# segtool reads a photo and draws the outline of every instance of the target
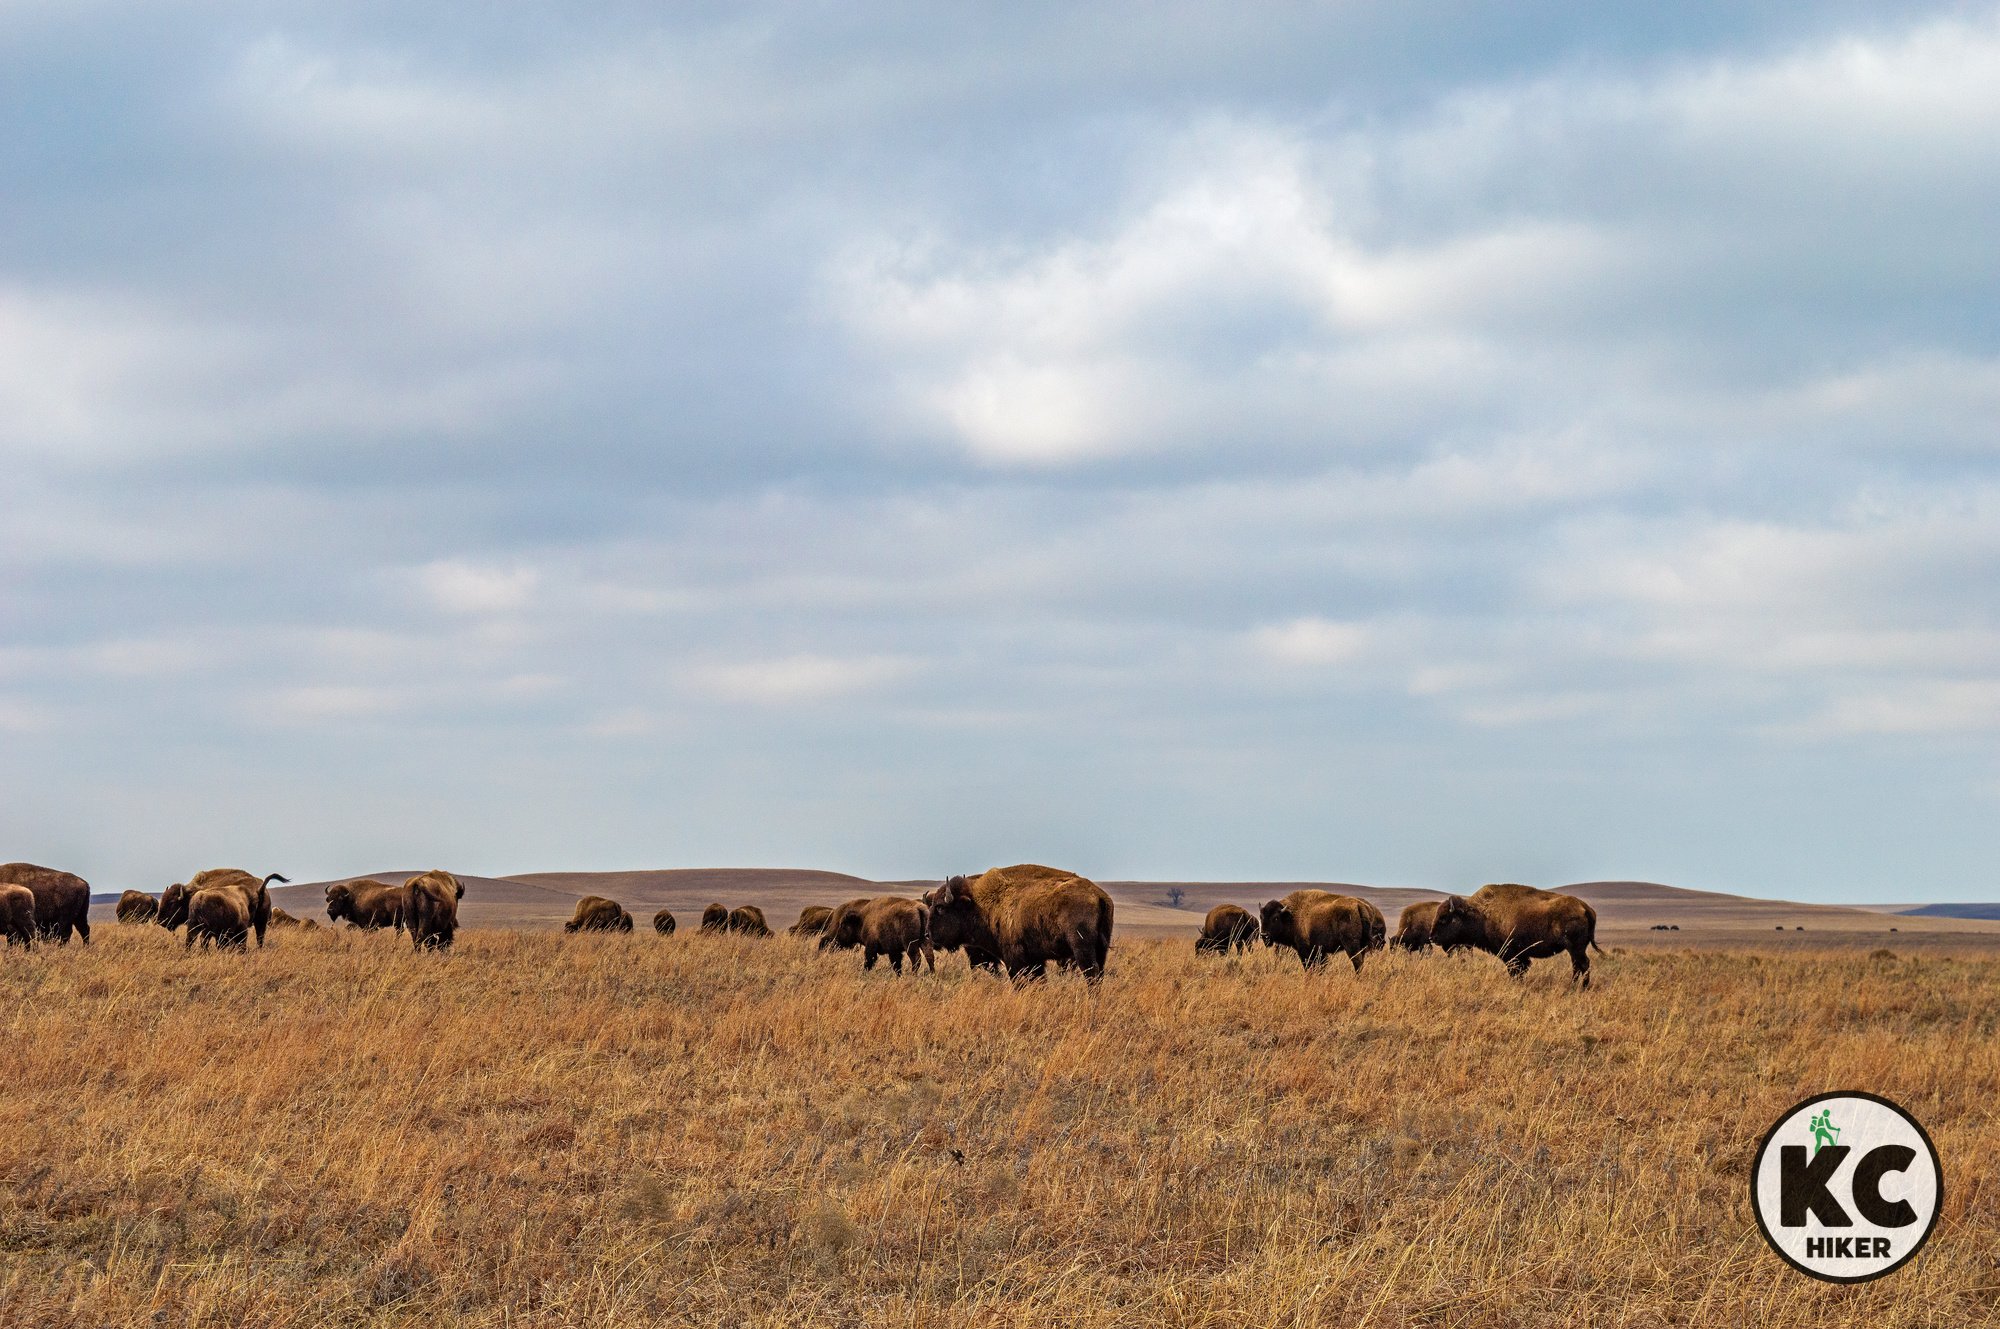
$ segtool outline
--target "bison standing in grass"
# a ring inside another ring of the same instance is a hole
[[[452,945],[458,925],[457,907],[464,894],[464,887],[454,875],[440,868],[411,877],[404,885],[403,919],[415,949],[447,949]]]
[[[930,909],[923,903],[902,897],[883,896],[847,903],[833,911],[818,945],[821,950],[862,948],[864,955],[864,969],[872,969],[878,958],[886,957],[892,969],[900,975],[907,956],[913,975],[926,965],[934,972],[934,954],[928,932]]]
[[[1223,904],[1215,907],[1206,915],[1201,933],[1196,942],[1196,952],[1226,954],[1234,951],[1248,949],[1258,936],[1258,920],[1242,907],[1232,904]]]
[[[1392,940],[1393,945],[1413,953],[1427,950],[1433,943],[1433,929],[1440,901],[1421,901],[1407,906],[1400,912],[1398,929]]]
[[[88,918],[90,888],[86,881],[72,873],[25,863],[0,864],[0,883],[26,887],[34,898],[36,927],[40,938],[66,944],[72,930],[88,945],[90,932]]]
[[[753,905],[743,905],[730,910],[727,921],[727,931],[755,937],[768,937],[773,935],[760,908]]]
[[[973,967],[1003,967],[1012,978],[1042,977],[1049,963],[1076,965],[1093,984],[1102,979],[1113,927],[1113,905],[1109,896],[1093,882],[1075,874],[1038,865],[1027,864],[992,869],[976,877],[954,876],[922,897],[931,910],[931,940],[935,947],[964,950]]]
[[[1567,953],[1573,965],[1572,981],[1589,988],[1589,950],[1598,948],[1594,936],[1596,921],[1594,909],[1580,898],[1518,884],[1487,884],[1468,897],[1451,895],[1439,904],[1432,929],[1433,941],[1448,949],[1466,945],[1500,957],[1512,977],[1523,977],[1531,961]]]
[[[157,920],[170,931],[186,923],[186,945],[191,949],[197,941],[221,947],[246,948],[249,934],[254,931],[261,948],[270,923],[272,908],[268,888],[271,881],[285,882],[287,878],[275,873],[260,878],[237,868],[203,870],[184,883],[171,886],[161,897]]]
[[[720,903],[709,903],[702,912],[699,931],[705,934],[720,933],[727,930],[730,922],[730,911]]]
[[[573,917],[564,927],[566,933],[591,932],[631,932],[634,925],[632,915],[619,904],[605,897],[591,895],[578,899]]]
[[[1265,945],[1294,949],[1306,969],[1320,968],[1333,953],[1345,953],[1358,973],[1366,954],[1385,945],[1386,924],[1378,908],[1364,900],[1312,888],[1293,892],[1281,900],[1267,901],[1261,909],[1261,932]]]
[[[668,909],[662,908],[654,914],[653,923],[654,930],[661,935],[671,935],[676,929],[677,925],[675,917]]]
[[[154,921],[158,912],[158,901],[152,895],[136,890],[124,890],[114,908],[116,921],[121,924],[140,925]]]
[[[802,910],[797,920],[788,930],[788,935],[796,937],[809,937],[825,933],[836,910],[825,906],[808,906]]]
[[[401,887],[366,878],[330,884],[326,889],[326,911],[330,920],[337,923],[344,919],[353,927],[363,930],[374,930],[389,927],[401,932],[404,926],[405,889]]]
[[[0,884],[0,932],[9,947],[18,942],[24,949],[31,949],[36,931],[35,902],[34,895],[27,887],[11,883]]]

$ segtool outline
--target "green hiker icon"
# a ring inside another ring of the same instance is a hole
[[[1821,1113],[1810,1119],[1810,1128],[1814,1138],[1813,1153],[1816,1155],[1822,1147],[1835,1144],[1840,1130],[1831,1124],[1830,1109],[1824,1109]]]

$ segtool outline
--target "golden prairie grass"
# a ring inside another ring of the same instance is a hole
[[[2000,1301],[2000,1216],[1986,1170],[2000,1143],[2000,964],[1983,959],[1645,952],[1601,958],[1596,991],[1571,994],[1556,964],[1513,984],[1490,957],[1387,957],[1307,976],[1288,953],[1219,961],[1182,942],[1114,945],[1109,978],[1093,993],[1071,975],[1018,990],[943,956],[940,974],[903,981],[785,939],[465,933],[451,955],[416,955],[391,935],[284,932],[250,955],[185,953],[157,928],[102,928],[93,946],[0,955],[0,1325],[403,1325],[1953,1325],[1991,1320]],[[1753,1228],[1745,1173],[1762,1130],[1796,1099],[1841,1086],[1887,1093],[1924,1120],[1946,1159],[1947,1210],[1926,1252],[1886,1281],[1849,1289],[1807,1281],[1769,1254]]]

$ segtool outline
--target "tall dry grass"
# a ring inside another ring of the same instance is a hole
[[[2000,1144],[2000,966],[1985,959],[1646,953],[1601,959],[1598,990],[1574,996],[1551,965],[1514,985],[1488,957],[1389,957],[1308,977],[1289,955],[1199,960],[1186,943],[1117,945],[1101,991],[1068,977],[1020,990],[962,968],[911,981],[781,939],[464,933],[455,954],[415,956],[393,936],[283,933],[251,955],[187,954],[156,928],[102,928],[95,945],[0,956],[0,1325],[626,1325],[1958,1325],[1996,1318],[2000,1224],[1986,1166]],[[1946,1158],[1947,1213],[1923,1256],[1884,1282],[1850,1289],[1809,1282],[1766,1252],[1745,1201],[1746,1169],[1761,1130],[1795,1099],[1834,1086],[1886,1092],[1925,1120]]]

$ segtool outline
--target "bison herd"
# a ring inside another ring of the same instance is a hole
[[[1063,870],[1026,864],[949,878],[917,898],[887,895],[804,909],[787,934],[815,941],[821,951],[860,950],[865,970],[885,959],[895,973],[935,971],[935,951],[962,951],[971,966],[1022,979],[1041,977],[1050,966],[1075,969],[1093,984],[1103,976],[1113,928],[1114,902],[1095,882]],[[1258,915],[1231,903],[1210,910],[1195,945],[1198,953],[1226,955],[1261,943],[1293,951],[1310,971],[1340,953],[1359,971],[1367,954],[1392,944],[1412,952],[1466,948],[1494,954],[1516,978],[1536,959],[1569,955],[1575,981],[1587,988],[1597,918],[1590,904],[1571,896],[1509,883],[1406,907],[1391,938],[1380,910],[1363,899],[1308,888],[1262,904]],[[252,933],[261,947],[268,927],[289,923],[309,927],[272,906],[268,885],[287,878],[228,868],[203,871],[153,897],[126,890],[115,905],[118,922],[186,929],[186,944],[245,949]],[[416,950],[450,948],[465,887],[452,873],[432,869],[397,886],[367,878],[327,886],[326,916],[357,929],[406,932]],[[72,932],[89,942],[89,886],[74,874],[22,863],[0,865],[0,935],[25,947],[38,939],[66,943]],[[580,899],[564,931],[631,933],[635,920],[622,904],[594,894]],[[773,936],[759,907],[711,904],[701,912],[700,933]],[[663,908],[652,919],[662,936],[676,931],[674,914]]]

